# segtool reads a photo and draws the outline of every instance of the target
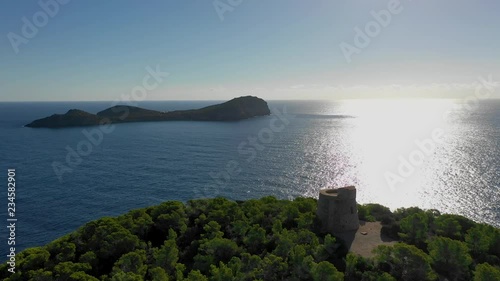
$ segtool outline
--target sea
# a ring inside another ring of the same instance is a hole
[[[270,196],[290,200],[300,196],[317,197],[320,189],[355,185],[358,203],[378,203],[393,209],[414,206],[462,215],[476,221],[500,227],[500,100],[380,99],[374,100],[301,101],[268,101],[272,115],[234,122],[192,122],[186,121],[116,124],[109,127],[50,129],[36,129],[23,126],[36,119],[74,109],[96,113],[111,106],[113,102],[0,102],[0,184],[3,188],[0,210],[5,226],[0,228],[4,242],[0,242],[2,254],[7,253],[8,221],[8,169],[15,169],[16,193],[15,203],[16,251],[42,245],[71,232],[88,222],[106,216],[116,216],[134,209],[155,205],[168,200],[188,201],[192,199],[222,196],[235,201]],[[198,108],[220,101],[148,101],[135,104],[145,108],[164,111]]]

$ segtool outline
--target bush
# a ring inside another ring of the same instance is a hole
[[[382,234],[397,240],[399,234],[409,243],[415,243],[425,250],[427,238],[435,232],[452,237],[446,238],[433,238],[429,244],[430,256],[416,247],[401,242],[392,247],[378,247],[374,259],[358,257],[348,252],[344,242],[329,234],[319,234],[315,199],[298,198],[293,201],[279,200],[273,197],[266,197],[237,203],[223,198],[193,200],[185,204],[173,201],[166,202],[154,207],[132,211],[117,218],[104,218],[89,223],[72,233],[42,247],[27,249],[16,256],[18,266],[16,274],[8,274],[6,262],[0,266],[0,280],[156,280],[337,280],[374,280],[383,281],[406,280],[431,280],[435,277],[434,270],[455,278],[463,275],[470,279],[468,251],[472,252],[473,264],[478,264],[474,276],[475,280],[495,280],[498,269],[492,266],[499,263],[500,241],[500,231],[492,227],[478,224],[459,216],[441,215],[432,211],[425,212],[417,208],[399,209],[393,215],[388,208],[375,204],[359,206],[360,219],[379,220],[383,223]],[[457,238],[458,229],[465,234],[465,243],[451,238]]]

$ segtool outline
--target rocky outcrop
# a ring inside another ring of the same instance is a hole
[[[95,115],[84,111],[73,109],[64,114],[57,114],[44,118],[36,120],[26,125],[27,127],[38,128],[62,128],[67,127],[90,126],[98,125],[102,123],[118,123],[135,122],[158,121],[235,121],[260,116],[270,115],[270,111],[266,101],[257,97],[248,96],[233,99],[227,102],[198,109],[166,112],[155,111],[132,106],[118,105],[99,112]]]

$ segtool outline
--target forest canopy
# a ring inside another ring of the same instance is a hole
[[[359,219],[366,221],[381,221],[384,234],[400,241],[393,246],[380,245],[374,251],[374,257],[367,258],[348,252],[346,245],[333,235],[321,232],[320,222],[316,215],[316,198],[297,198],[293,201],[279,200],[273,197],[234,202],[223,198],[193,200],[186,202],[169,201],[153,207],[135,210],[115,218],[106,217],[86,224],[77,230],[44,246],[26,249],[17,255],[15,274],[7,272],[8,265],[4,263],[0,272],[2,280],[194,280],[199,281],[208,280],[322,280],[437,280],[444,278],[451,280],[500,281],[500,230],[488,225],[476,223],[459,215],[440,214],[437,210],[422,210],[418,208],[403,208],[392,212],[387,208],[378,204],[358,205]]]

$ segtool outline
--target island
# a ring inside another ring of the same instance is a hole
[[[162,121],[236,121],[254,117],[270,115],[270,110],[266,101],[260,98],[252,96],[242,96],[220,104],[213,105],[199,109],[185,110],[181,110],[166,112],[151,110],[133,106],[123,105],[114,106],[94,114],[73,108],[64,114],[56,114],[40,119],[34,121],[26,125],[26,127],[37,128],[58,128],[88,126],[94,126],[106,123],[120,123],[139,122]]]

